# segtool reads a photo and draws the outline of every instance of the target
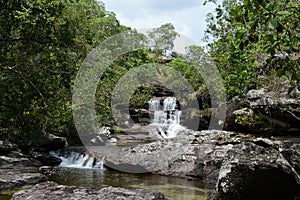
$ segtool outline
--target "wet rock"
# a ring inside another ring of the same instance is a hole
[[[36,160],[40,161],[43,165],[48,166],[55,166],[59,165],[62,161],[61,159],[55,157],[48,154],[49,153],[35,152],[30,152],[30,157],[34,158]]]
[[[64,148],[68,145],[67,140],[65,137],[61,137],[51,134],[49,134],[48,137],[40,141],[35,142],[33,145],[33,147],[38,148],[41,150],[44,150],[46,152],[58,150]]]
[[[24,152],[27,154],[31,153],[29,152],[31,151],[40,152],[44,152],[49,153],[47,152],[58,150],[64,148],[69,145],[68,144],[67,140],[65,137],[61,137],[51,134],[49,134],[49,135],[40,139],[25,141],[21,141],[18,143],[18,147]]]
[[[150,190],[138,189],[140,190],[131,190],[120,188],[109,187],[98,190],[84,188],[80,187],[59,185],[53,182],[46,182],[37,185],[30,189],[18,192],[13,195],[12,200],[21,200],[25,199],[30,200],[54,200],[52,199],[61,200],[76,200],[89,199],[94,200],[98,199],[113,200],[117,199],[124,200],[165,200],[163,194]]]

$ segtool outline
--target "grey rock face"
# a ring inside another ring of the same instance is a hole
[[[287,160],[291,166],[295,169],[298,174],[300,174],[300,140],[298,143],[290,142],[286,142],[281,145],[280,144],[280,149],[281,153]]]
[[[121,148],[113,153],[106,157],[105,163],[109,166],[117,169],[126,171],[137,170],[148,170],[163,175],[169,175],[194,178],[199,178],[209,184],[216,185],[216,192],[212,198],[219,199],[244,199],[247,195],[253,197],[252,200],[260,197],[253,194],[264,194],[272,197],[276,196],[297,197],[299,193],[300,186],[299,165],[299,145],[296,141],[292,142],[287,142],[282,139],[257,138],[251,135],[222,131],[206,131],[198,132],[187,130],[180,133],[177,138],[167,141],[160,141],[128,148]],[[253,192],[257,186],[258,193]],[[280,191],[281,194],[271,191]],[[265,199],[269,199],[265,195]]]
[[[298,174],[283,155],[275,148],[271,147],[264,147],[250,142],[246,142],[234,146],[230,151],[228,151],[220,170],[217,184],[214,199],[293,199],[296,197],[300,197],[300,178]]]
[[[41,164],[37,161],[30,159],[28,156],[24,155],[19,151],[11,151],[11,152],[5,155],[0,156],[0,190],[7,190],[21,187],[27,185],[32,185],[47,180],[47,177],[39,173],[38,172],[38,168]]]
[[[255,133],[260,133],[274,135],[288,134],[295,135],[299,135],[300,129],[300,122],[299,124],[300,116],[300,94],[296,92],[292,95],[287,93],[288,89],[288,85],[286,88],[276,92],[270,91],[264,88],[257,90],[251,90],[246,94],[244,99],[234,98],[228,105],[228,111],[226,120],[225,125],[225,130],[233,130],[242,132]]]
[[[89,189],[80,187],[59,185],[53,182],[46,182],[37,185],[30,189],[18,192],[13,195],[12,200],[25,200],[23,199],[32,200],[81,200],[85,199],[90,200],[103,200],[101,199],[110,200],[117,200],[115,199],[124,200],[165,200],[163,194],[149,190],[141,189],[135,190],[131,190],[120,188],[109,187],[98,190]]]

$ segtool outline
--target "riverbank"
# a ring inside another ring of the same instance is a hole
[[[138,169],[161,175],[182,177],[186,179],[196,179],[204,182],[208,184],[214,185],[215,190],[209,199],[273,199],[279,197],[282,199],[292,199],[300,197],[300,137],[272,137],[270,138],[258,137],[252,135],[233,132],[221,131],[192,131],[187,129],[178,133],[176,138],[163,141],[159,141],[125,147],[88,147],[86,153],[93,155],[97,155],[101,160],[104,156],[104,166],[117,170],[133,172]],[[28,185],[34,185],[38,183],[46,181],[48,178],[36,171],[42,163],[23,154],[19,151],[15,145],[10,144],[10,153],[7,147],[6,153],[0,157],[1,161],[1,186],[2,190],[11,189]],[[33,191],[29,190],[21,191],[22,195],[29,194]]]

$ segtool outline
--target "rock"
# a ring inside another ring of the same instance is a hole
[[[260,133],[272,135],[280,135],[284,134],[297,135],[300,131],[300,125],[299,121],[300,111],[300,93],[288,94],[288,87],[284,81],[282,88],[278,92],[270,91],[266,88],[264,88],[257,90],[251,90],[246,94],[244,99],[235,98],[227,104],[228,110],[224,128],[227,130],[251,133]]]
[[[290,164],[280,152],[273,148],[267,148],[251,143],[246,144],[241,143],[227,152],[226,158],[223,162],[219,175],[216,190],[213,199],[250,199],[296,199],[300,197],[300,176],[293,169]]]
[[[3,190],[9,190],[19,188],[26,185],[33,185],[47,180],[47,177],[37,172],[32,171],[32,169],[26,168],[21,170],[19,169],[13,168],[15,169],[1,169],[0,172],[1,172],[0,179],[0,191]],[[24,172],[24,171],[28,171],[29,172]]]
[[[259,200],[288,199],[292,200],[300,198],[300,187],[295,180],[292,175],[285,172],[279,168],[275,168],[266,166],[262,167],[256,167],[252,169],[245,165],[239,165],[235,164],[233,165],[229,165],[221,170],[224,174],[217,184],[217,188],[214,194],[210,199],[219,200],[229,200],[236,199],[251,200],[255,199]]]
[[[4,155],[11,152],[12,151],[18,150],[17,149],[17,145],[12,143],[0,141],[0,155]]]
[[[49,133],[48,138],[43,145],[47,152],[48,151],[53,151],[61,149],[67,146],[68,144],[67,139],[65,137],[61,137],[53,135],[54,134],[50,134]]]
[[[179,133],[177,138],[166,141],[159,141],[132,147],[127,147],[116,149],[106,154],[105,165],[118,170],[135,173],[148,171],[162,175],[169,175],[190,178],[198,178],[210,185],[217,185],[215,196],[216,199],[240,199],[233,196],[236,194],[241,194],[243,198],[247,199],[248,192],[254,190],[252,182],[256,184],[261,188],[265,188],[267,194],[273,197],[270,193],[273,187],[277,192],[281,186],[280,192],[288,197],[292,196],[296,197],[300,188],[299,163],[299,146],[297,141],[285,142],[275,138],[254,137],[253,135],[214,130],[197,132],[197,131],[186,130]],[[261,198],[254,195],[256,200]],[[263,180],[267,178],[268,176],[270,180]],[[283,182],[279,183],[282,178]],[[278,174],[277,179],[275,174]],[[275,191],[274,194],[279,194]],[[272,184],[273,181],[276,185]],[[259,189],[258,191],[263,192]]]
[[[8,190],[18,188],[27,185],[32,185],[41,182],[48,180],[46,179],[48,178],[38,172],[38,168],[42,164],[37,161],[30,159],[28,156],[24,155],[19,151],[13,151],[8,154],[0,156],[0,191],[3,190]]]
[[[47,138],[39,140],[40,141],[33,142],[33,144],[29,146],[31,146],[36,151],[45,152],[54,151],[65,148],[68,144],[67,140],[65,137],[61,137],[53,135],[54,134],[49,134],[47,137]]]
[[[98,199],[113,200],[117,199],[124,200],[165,200],[163,194],[150,190],[139,189],[137,190],[131,190],[120,188],[109,187],[98,190],[84,188],[80,187],[59,185],[53,182],[46,182],[37,185],[30,189],[25,190],[18,192],[13,195],[12,200],[21,200],[25,199],[30,200],[54,200],[52,199],[59,200],[78,200],[87,199],[94,200]]]
[[[282,154],[296,171],[299,175],[300,173],[300,140],[298,143],[290,142],[285,142],[280,146],[280,150]]]
[[[48,154],[49,153],[35,152],[30,152],[29,156],[39,161],[44,165],[49,166],[55,166],[59,165],[62,161],[61,159],[55,157]]]
[[[170,175],[190,178],[195,177],[201,178],[209,183],[216,183],[219,169],[224,158],[223,157],[230,145],[241,142],[241,138],[246,136],[236,134],[232,139],[232,133],[228,132],[221,132],[205,131],[199,132],[187,130],[179,133],[179,135],[174,139],[167,141],[159,141],[127,148],[119,148],[118,150],[112,151],[107,155],[105,155],[105,165],[112,168],[129,172],[151,171],[163,175]],[[100,152],[103,150],[94,150]]]
[[[263,90],[265,90],[263,87],[262,89],[256,90],[250,90],[247,94],[247,98],[252,101],[254,101],[262,99],[265,97],[265,91]]]

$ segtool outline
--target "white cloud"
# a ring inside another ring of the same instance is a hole
[[[133,28],[141,29],[142,28],[154,28],[158,27],[163,24],[168,23],[172,23],[175,27],[177,32],[187,36],[201,45],[203,45],[202,39],[204,35],[204,32],[206,25],[205,17],[208,12],[212,12],[214,7],[212,4],[209,4],[204,7],[202,4],[202,0],[189,0],[185,1],[181,0],[128,0],[124,1],[120,0],[101,0],[106,4],[106,9],[115,13],[121,24],[129,26]]]

